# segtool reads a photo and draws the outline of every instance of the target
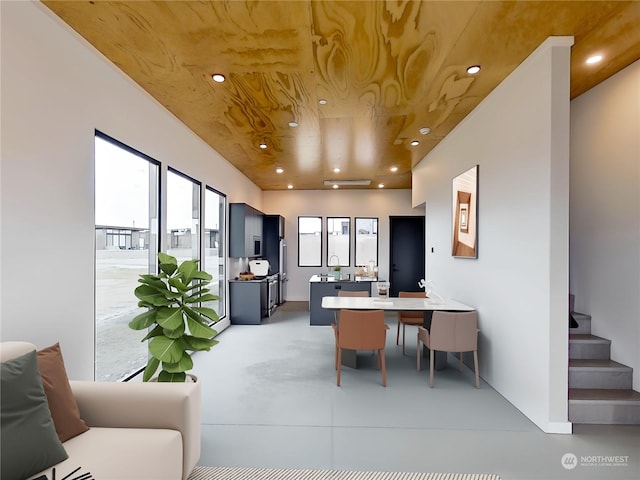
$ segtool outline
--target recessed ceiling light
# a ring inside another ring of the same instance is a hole
[[[391,172],[396,172],[398,171],[398,167],[396,166],[392,166],[390,169]]]
[[[432,130],[428,127],[424,127],[419,129],[419,133],[422,135],[428,135],[431,131]]]
[[[213,81],[218,82],[216,83],[221,83],[225,81],[225,76],[221,74],[217,73],[215,74],[213,74],[212,77]]]
[[[412,140],[414,141],[411,141],[410,145],[413,146],[417,146],[421,143],[420,142],[416,140]]]
[[[334,173],[340,173],[341,169],[339,167],[335,167],[333,170]]]
[[[601,55],[595,55],[588,58],[587,57],[586,63],[589,64],[594,64],[600,62],[603,58],[603,56]]]
[[[337,189],[340,187],[336,184],[333,184],[333,188],[332,186],[333,189]]]
[[[471,65],[473,66],[469,66],[466,70],[467,73],[471,75],[477,74],[481,69],[480,65]]]
[[[259,144],[259,148],[263,149],[267,149],[268,147],[266,143],[264,142],[263,142]]]
[[[276,173],[280,174],[284,172],[284,169],[280,167],[277,167],[276,169]]]
[[[321,105],[326,105],[328,103],[326,99],[321,99],[317,102]]]
[[[288,123],[289,126],[293,128],[298,127],[299,125],[296,121],[292,121]]]
[[[379,183],[381,184],[378,184],[378,188],[384,188],[384,184],[383,183]]]
[[[293,185],[290,184],[286,187],[289,189],[293,189]]]

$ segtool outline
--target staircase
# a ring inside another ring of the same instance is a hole
[[[581,424],[617,424],[640,425],[640,393],[633,390],[632,379],[633,369],[610,359],[611,340],[591,335],[591,316],[573,312],[573,316],[580,326],[569,330],[569,421]]]

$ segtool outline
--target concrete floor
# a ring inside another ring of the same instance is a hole
[[[423,362],[423,370],[418,373],[415,367],[414,329],[408,326],[407,356],[402,356],[400,347],[395,345],[395,315],[388,315],[387,322],[391,327],[387,339],[387,388],[382,387],[380,372],[375,369],[375,357],[369,352],[359,353],[360,369],[343,369],[341,388],[335,385],[333,332],[330,327],[310,327],[305,302],[287,302],[260,326],[231,326],[219,336],[220,343],[210,352],[196,353],[194,371],[203,383],[202,453],[199,465],[228,466],[468,473],[494,473],[506,480],[606,479],[637,480],[640,476],[640,426],[596,426],[574,425],[574,435],[553,435],[544,433],[487,384],[482,382],[480,390],[474,387],[473,372],[467,369],[461,375],[453,358],[448,369],[436,372],[434,388],[428,389],[428,361]],[[568,454],[576,455],[575,468],[564,468],[562,460]]]

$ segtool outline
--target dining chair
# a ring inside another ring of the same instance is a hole
[[[402,311],[398,313],[398,319],[396,341],[396,345],[399,345],[400,327],[402,324],[402,353],[405,354],[405,325],[422,326],[424,322],[424,313],[421,311],[418,312],[414,311]],[[417,292],[412,292],[400,291],[397,297],[418,298],[426,298],[425,291]]]
[[[349,310],[345,309],[341,311],[338,327],[337,343],[338,353],[336,365],[337,369],[337,386],[340,386],[341,374],[341,358],[343,349],[358,350],[375,350],[377,353],[377,368],[382,370],[382,385],[386,388],[386,370],[385,353],[386,333],[389,328],[384,322],[384,310]]]
[[[334,331],[335,345],[335,367],[337,370],[338,362],[338,332],[337,325],[339,322],[340,315],[340,311],[336,311],[335,314],[336,321],[331,324]],[[366,297],[370,296],[369,292],[365,291],[347,291],[341,290],[337,293],[339,297]]]
[[[430,350],[430,372],[429,387],[433,388],[434,364],[434,351],[451,352],[459,352],[460,360],[460,371],[463,371],[463,352],[473,351],[476,388],[480,388],[477,351],[478,325],[477,311],[465,312],[449,312],[433,311],[430,331],[423,327],[418,327],[417,344],[417,369],[420,370],[421,342]]]

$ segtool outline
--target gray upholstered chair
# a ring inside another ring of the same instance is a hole
[[[423,327],[418,327],[417,344],[417,369],[420,370],[421,342],[430,349],[430,375],[429,386],[433,388],[434,360],[434,351],[455,352],[460,353],[460,371],[463,367],[463,352],[473,352],[476,387],[480,388],[477,351],[478,325],[477,311],[465,312],[446,312],[434,311],[432,318],[430,331]]]
[[[422,326],[424,321],[424,313],[421,311],[402,311],[398,313],[398,319],[396,341],[396,345],[399,345],[400,327],[402,324],[402,353],[405,354],[405,325]],[[400,291],[397,297],[420,298],[426,298],[425,292],[412,292]]]

